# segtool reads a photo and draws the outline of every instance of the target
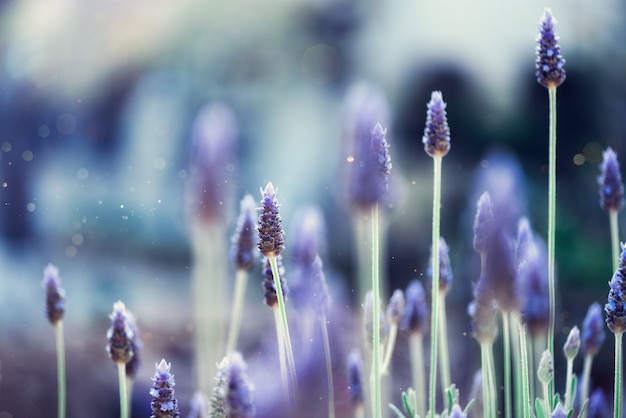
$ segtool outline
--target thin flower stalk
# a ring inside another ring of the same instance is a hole
[[[623,333],[615,333],[615,361],[614,366],[615,370],[614,379],[614,418],[622,418],[621,412],[622,390],[623,372],[623,360],[622,337]]]
[[[528,417],[532,416],[530,407],[531,403],[530,390],[529,367],[527,345],[525,324],[523,324],[519,315],[514,315],[514,321],[517,325],[521,357],[520,360],[521,382],[521,389],[522,417]]]
[[[401,289],[396,289],[392,295],[388,306],[386,315],[388,327],[389,328],[385,350],[385,353],[381,369],[381,374],[387,374],[388,372],[398,333],[399,323],[403,315],[405,301],[404,298],[404,294]]]
[[[442,394],[451,386],[448,344],[446,301],[447,294],[451,287],[453,277],[449,255],[449,249],[444,237],[439,237],[439,276],[438,281],[439,291],[438,295],[439,299],[438,303],[439,315],[439,359]]]
[[[382,365],[381,360],[380,321],[378,317],[380,310],[380,282],[379,259],[379,208],[377,203],[372,206],[371,216],[372,246],[371,270],[372,272],[372,307],[373,315],[372,366],[371,381],[372,391],[372,412],[374,418],[378,418],[382,417],[382,402],[381,373]]]
[[[450,133],[446,113],[446,104],[440,91],[432,91],[431,99],[427,105],[427,119],[422,140],[426,153],[433,158],[433,196],[432,237],[432,262],[431,266],[432,276],[431,340],[431,363],[429,385],[429,412],[434,415],[436,408],[436,390],[437,386],[439,323],[439,257],[441,185],[442,159],[450,150]]]
[[[327,320],[325,316],[319,318],[322,334],[324,347],[324,351],[326,363],[326,367],[328,387],[328,418],[335,418],[335,408],[333,376],[330,345],[328,332],[327,325]]]
[[[111,326],[107,333],[108,344],[106,348],[112,360],[116,363],[118,371],[119,390],[120,398],[120,414],[121,418],[128,418],[129,407],[128,406],[128,395],[126,373],[126,364],[131,360],[134,355],[134,346],[132,342],[133,336],[133,332],[129,324],[128,318],[125,305],[120,300],[113,305],[113,312],[110,316],[111,322]]]
[[[511,365],[511,332],[509,318],[510,320],[510,313],[506,312],[502,312],[502,326],[503,350],[504,356],[503,360],[504,366],[504,387],[505,409],[505,417],[512,417],[512,390]]]
[[[65,365],[65,350],[63,326],[63,321],[59,320],[55,325],[55,333],[57,357],[57,366],[58,374],[57,378],[58,384],[58,418],[65,418],[66,412],[66,388]]]
[[[563,349],[564,354],[567,360],[567,367],[566,382],[564,390],[565,401],[564,406],[565,410],[569,410],[574,407],[575,389],[573,386],[574,382],[573,365],[574,360],[578,353],[581,343],[579,328],[575,326],[571,329]]]
[[[565,62],[560,52],[559,39],[555,32],[555,21],[550,10],[546,9],[539,26],[540,30],[537,40],[536,74],[538,82],[548,90],[549,102],[549,139],[548,162],[548,272],[550,307],[550,313],[548,339],[548,350],[554,359],[554,332],[555,310],[555,236],[556,214],[556,103],[557,87],[562,84],[566,77],[564,66]],[[550,396],[554,394],[553,382],[550,382]]]

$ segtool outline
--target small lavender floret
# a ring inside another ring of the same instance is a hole
[[[396,289],[393,293],[390,299],[387,309],[386,313],[387,323],[393,323],[398,324],[403,316],[405,304],[404,292],[400,289]]]
[[[568,418],[568,414],[567,413],[564,409],[560,401],[555,408],[551,415],[551,418]]]
[[[603,344],[606,335],[604,330],[601,306],[598,302],[591,304],[583,321],[582,330],[582,342],[585,353],[590,356],[595,356]]]
[[[561,54],[560,46],[558,42],[559,38],[555,32],[556,18],[555,20],[550,9],[546,8],[539,25],[539,34],[537,38],[536,57],[536,77],[538,82],[543,86],[548,88],[552,86],[557,87],[562,84],[566,77],[566,73],[564,68],[565,60]]]
[[[347,360],[348,374],[348,378],[349,400],[353,407],[360,406],[363,402],[363,388],[362,383],[363,368],[360,354],[358,350],[354,348],[350,353]]]
[[[444,238],[440,236],[439,241],[439,287],[440,291],[445,292],[450,290],[453,279],[453,274],[450,261],[449,254],[449,248]],[[428,272],[429,277],[432,278],[432,260],[433,256],[432,251],[432,245],[431,250]]]
[[[237,227],[232,239],[231,258],[236,269],[247,271],[251,271],[258,257],[258,252],[255,247],[255,239],[256,229],[255,220],[256,204],[254,198],[249,194],[245,195],[240,204],[240,214],[238,220]]]
[[[540,382],[544,384],[548,384],[552,380],[554,376],[554,372],[552,356],[549,350],[545,350],[542,355],[541,359],[540,359],[537,371],[537,377]]]
[[[419,332],[423,333],[427,325],[429,312],[428,305],[426,301],[425,293],[421,282],[417,280],[414,280],[409,283],[405,292],[405,303],[403,315],[400,321],[399,328],[404,331],[415,333]]]
[[[261,201],[261,211],[258,224],[258,232],[259,238],[258,247],[261,253],[265,256],[278,256],[284,249],[284,241],[283,237],[284,233],[279,212],[279,205],[276,196],[277,191],[271,182],[268,182],[265,189],[261,189],[262,198]]]
[[[426,153],[432,157],[439,156],[443,157],[449,152],[450,146],[450,130],[448,124],[446,113],[446,104],[440,91],[433,91],[431,95],[431,99],[427,106],[427,117],[425,130],[422,140]]]
[[[625,201],[624,192],[624,187],[621,176],[619,163],[615,152],[609,146],[603,153],[603,159],[600,165],[600,174],[597,179],[599,187],[600,199],[600,206],[607,211],[620,211],[624,206]]]
[[[52,264],[48,264],[44,271],[42,286],[45,290],[46,294],[46,315],[51,324],[55,325],[57,322],[62,320],[65,312],[65,292],[60,286],[60,281],[57,267]]]
[[[263,280],[262,284],[264,289],[264,293],[265,303],[270,307],[274,307],[278,305],[277,293],[270,261],[268,257],[264,257],[262,261],[263,263],[262,272]],[[289,292],[284,276],[285,270],[282,261],[282,256],[280,255],[275,258],[278,269],[278,273],[280,277],[280,282],[284,300],[286,300],[287,295]]]
[[[129,325],[126,308],[123,302],[119,301],[114,304],[112,314],[110,315],[111,325],[107,333],[108,344],[106,348],[113,362],[126,364],[131,360],[134,354],[133,347],[133,332]]]
[[[211,418],[252,418],[255,414],[255,409],[252,395],[254,387],[246,372],[247,366],[242,356],[239,352],[233,352],[222,360],[218,367],[219,370],[216,379],[216,384],[211,401]]]
[[[619,262],[619,267],[615,272],[609,284],[610,288],[607,302],[604,308],[606,316],[605,320],[608,327],[614,334],[622,334],[626,329],[626,284],[625,280],[626,270],[626,247],[623,247]]]
[[[473,245],[475,251],[481,254],[486,254],[488,251],[488,243],[490,242],[494,227],[494,219],[493,206],[489,192],[484,192],[480,197],[477,203],[477,208],[473,228],[474,232]]]
[[[139,368],[141,364],[141,354],[143,347],[143,343],[141,339],[139,329],[134,314],[128,310],[126,310],[127,322],[132,334],[131,341],[131,348],[133,355],[130,361],[126,363],[126,373],[127,377],[133,378],[137,375]]]
[[[383,129],[380,123],[376,123],[371,130],[369,141],[364,145],[361,146],[365,148],[359,153],[361,158],[360,161],[356,161],[356,179],[354,187],[358,188],[358,192],[353,192],[354,201],[361,207],[368,207],[376,204],[387,191],[389,183],[389,176],[391,168],[391,161],[388,148],[389,146],[386,137],[386,129]]]
[[[568,360],[573,360],[577,355],[581,344],[580,333],[578,327],[574,326],[571,330],[563,347],[563,351],[565,356]]]
[[[174,386],[175,386],[174,376],[170,372],[171,368],[171,364],[162,359],[160,363],[156,364],[156,371],[152,379],[153,385],[149,392],[152,398],[151,403],[151,407],[152,413],[151,418],[179,418],[180,414],[178,408],[178,402],[175,396]]]

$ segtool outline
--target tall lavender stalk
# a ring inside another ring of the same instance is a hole
[[[432,91],[431,99],[427,105],[427,114],[426,125],[422,140],[426,153],[433,158],[433,205],[432,228],[432,268],[432,288],[431,329],[431,361],[429,391],[429,412],[434,416],[436,409],[436,381],[438,366],[438,350],[437,346],[439,330],[438,326],[439,280],[439,255],[441,184],[442,159],[450,150],[450,133],[446,113],[446,104],[440,91]]]
[[[231,255],[231,259],[236,271],[236,281],[232,308],[230,320],[231,320],[226,348],[226,355],[236,349],[241,324],[248,274],[255,264],[259,254],[255,248],[255,241],[254,237],[256,232],[254,217],[256,204],[254,198],[248,193],[242,200],[240,204],[240,214],[236,230],[232,240]]]
[[[539,34],[537,38],[536,56],[536,75],[538,83],[548,89],[549,101],[549,142],[548,163],[549,167],[548,208],[548,269],[550,304],[550,317],[548,339],[548,349],[554,359],[554,332],[555,310],[555,232],[556,210],[556,95],[557,87],[562,84],[566,77],[564,66],[565,60],[561,54],[560,47],[558,43],[559,39],[555,32],[555,20],[552,15],[551,10],[546,8],[539,26]],[[555,392],[551,381],[550,386],[550,396]]]
[[[120,400],[120,414],[121,418],[128,418],[129,407],[126,377],[126,364],[131,361],[134,355],[133,338],[133,332],[129,324],[126,308],[123,302],[119,301],[113,305],[113,311],[110,316],[111,322],[111,326],[107,333],[108,344],[106,348],[111,359],[116,363],[118,371]]]
[[[281,254],[284,249],[284,241],[283,237],[284,233],[279,212],[279,206],[276,196],[277,191],[271,182],[268,182],[265,188],[261,190],[262,197],[261,202],[261,212],[259,216],[258,229],[259,238],[258,247],[261,254],[266,257],[270,265],[275,288],[281,328],[279,336],[279,350],[281,343],[285,350],[286,360],[289,371],[292,394],[296,397],[298,390],[297,383],[296,370],[287,317],[284,297],[277,258]]]
[[[45,270],[42,285],[44,287],[46,295],[46,314],[48,319],[55,329],[55,335],[57,356],[58,398],[58,418],[65,418],[66,410],[66,390],[65,367],[65,351],[63,327],[63,323],[62,319],[65,312],[65,292],[60,286],[60,280],[58,274],[58,270],[53,264],[48,264]]]
[[[149,392],[152,398],[151,403],[151,407],[152,413],[150,418],[179,418],[180,414],[178,408],[178,402],[175,396],[174,386],[175,386],[174,376],[170,371],[172,365],[163,359],[155,365],[156,371],[152,379],[153,385]]]
[[[612,251],[613,271],[617,270],[620,251],[619,246],[618,212],[623,208],[625,199],[624,196],[624,188],[621,176],[619,164],[616,153],[609,147],[603,153],[603,159],[600,165],[600,174],[598,178],[598,182],[600,194],[600,206],[609,213]]]
[[[604,308],[606,316],[605,321],[610,331],[614,333],[615,337],[615,361],[614,366],[615,370],[614,385],[614,418],[621,418],[621,414],[623,367],[623,361],[622,338],[624,331],[626,331],[626,248],[623,248],[619,261],[619,267],[615,272],[609,284],[610,288],[607,302]]]

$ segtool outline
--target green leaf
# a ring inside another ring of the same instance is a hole
[[[463,412],[464,415],[468,416],[472,406],[473,406],[475,400],[473,399],[471,399],[466,406]]]
[[[390,403],[389,404],[390,409],[394,412],[396,417],[399,418],[407,418],[396,406]]]
[[[577,384],[577,377],[578,376],[574,375],[572,377],[570,389],[570,398],[573,400],[576,394]]]
[[[545,414],[544,413],[542,403],[540,399],[538,397],[535,401],[535,407],[537,414],[537,418],[546,418]]]
[[[409,415],[409,417],[414,417],[414,413],[412,409],[408,397],[409,399],[409,396],[406,391],[402,393],[402,397],[403,405],[405,410]],[[409,389],[410,392],[413,389]]]

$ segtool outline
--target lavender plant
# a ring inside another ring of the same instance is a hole
[[[216,383],[211,400],[211,405],[210,418],[253,418],[255,415],[255,408],[253,400],[254,387],[250,379],[247,374],[247,366],[240,352],[232,352],[222,360],[218,367],[219,370],[216,379]]]
[[[54,326],[55,334],[57,357],[58,413],[58,418],[65,418],[66,410],[66,389],[65,366],[65,349],[63,327],[63,317],[65,313],[65,292],[60,286],[60,281],[57,267],[49,263],[44,271],[44,275],[42,285],[44,287],[46,296],[46,315],[50,323]]]
[[[170,371],[172,366],[163,359],[155,365],[156,371],[152,379],[153,385],[149,392],[152,398],[151,403],[152,414],[150,418],[179,418],[180,414],[178,408],[178,402],[175,396],[174,386],[175,386],[174,376]]]
[[[117,366],[119,382],[120,406],[120,414],[121,418],[128,418],[129,407],[126,374],[126,364],[129,363],[134,355],[133,332],[130,326],[125,306],[123,302],[119,301],[113,305],[113,311],[110,316],[111,322],[111,326],[107,333],[107,338],[108,342],[106,349],[110,357]]]
[[[555,309],[555,232],[556,210],[556,95],[557,87],[561,85],[566,77],[564,66],[565,60],[562,55],[555,30],[555,20],[550,9],[545,9],[539,27],[539,34],[537,38],[536,59],[536,75],[538,83],[547,88],[549,97],[549,145],[548,158],[549,162],[548,197],[548,273],[550,304],[550,314],[548,340],[548,349],[552,357],[554,357],[554,331]],[[551,384],[551,396],[554,391]]]
[[[603,159],[600,165],[600,174],[597,180],[600,190],[600,206],[609,213],[610,222],[611,240],[613,267],[613,271],[617,270],[620,251],[619,246],[618,212],[624,207],[624,187],[622,182],[619,164],[616,153],[609,147],[603,153]]]
[[[427,105],[427,112],[426,125],[422,140],[426,153],[433,158],[433,199],[432,244],[432,293],[431,324],[431,357],[429,387],[429,409],[433,415],[436,409],[436,382],[438,363],[437,359],[438,355],[437,347],[439,328],[438,329],[439,299],[439,249],[440,227],[441,183],[441,169],[443,157],[450,151],[450,130],[448,124],[446,112],[446,104],[440,91],[434,91],[431,95],[431,99]]]

